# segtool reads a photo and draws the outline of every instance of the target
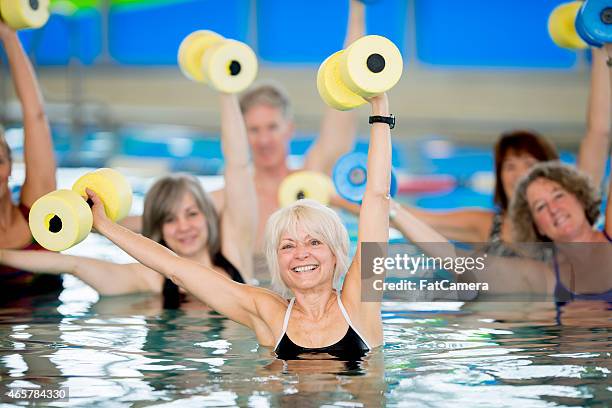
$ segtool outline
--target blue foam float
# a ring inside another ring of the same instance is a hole
[[[342,156],[337,162],[333,171],[332,177],[336,190],[341,197],[351,202],[360,204],[365,190],[367,178],[367,154],[360,152],[354,152]],[[391,197],[395,197],[398,189],[397,180],[393,169],[391,173],[390,192]]]
[[[582,39],[587,43],[592,46],[600,47],[608,43],[612,43],[612,5],[609,0],[586,0],[579,11],[575,22],[576,30]]]

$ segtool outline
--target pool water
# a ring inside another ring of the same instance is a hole
[[[268,348],[260,347],[249,330],[210,311],[197,302],[189,302],[179,311],[162,309],[160,298],[142,295],[99,298],[93,290],[71,276],[64,276],[64,289],[59,296],[28,298],[0,306],[0,402],[10,404],[26,404],[5,396],[9,389],[35,387],[69,387],[70,400],[62,402],[46,401],[45,406],[129,407],[148,406],[188,407],[223,406],[369,407],[373,406],[410,407],[487,407],[612,406],[612,317],[607,304],[574,303],[562,313],[559,325],[554,305],[549,303],[383,303],[383,313],[385,346],[370,353],[363,361],[351,363],[329,360],[280,361]],[[99,235],[91,234],[84,242],[70,249],[68,253],[127,263],[132,259]],[[133,211],[138,213],[142,207],[142,194],[153,178],[129,177],[137,192]],[[85,169],[61,169],[58,178],[60,188],[68,188]],[[204,188],[211,189],[221,184],[219,178],[206,178]],[[23,175],[22,168],[15,166],[12,181],[18,185]],[[356,233],[356,221],[346,218],[349,230]]]
[[[374,406],[530,406],[610,406],[612,402],[610,313],[597,315],[587,310],[560,325],[556,325],[554,308],[546,304],[462,304],[458,303],[414,304],[385,303],[383,309],[385,346],[373,352],[362,361],[350,364],[331,360],[280,361],[275,358],[269,349],[258,346],[249,330],[194,303],[189,303],[181,310],[163,310],[157,297],[141,295],[97,299],[97,295],[74,278],[66,277],[64,291],[59,300],[50,298],[24,299],[8,308],[0,309],[0,390],[4,394],[11,387],[70,387],[69,402],[48,402],[48,406],[143,406],[151,404],[180,407],[225,406],[317,406],[369,407]]]
[[[483,407],[612,406],[612,319],[607,304],[576,303],[565,309],[558,324],[554,305],[549,303],[441,303],[383,303],[384,347],[375,350],[362,361],[350,363],[328,360],[280,361],[268,348],[259,347],[251,331],[209,310],[198,302],[188,302],[179,310],[163,310],[159,297],[147,295],[102,297],[74,277],[64,276],[64,289],[59,296],[28,298],[0,307],[0,390],[2,402],[16,403],[5,395],[12,388],[45,387],[69,387],[70,401],[44,403],[49,406],[124,407],[158,405],[173,407],[234,406],[359,407],[384,406],[396,407]],[[84,242],[70,249],[68,253],[122,262],[131,261],[128,256],[101,236],[91,234]]]

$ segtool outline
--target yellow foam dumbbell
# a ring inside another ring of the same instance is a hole
[[[329,204],[331,197],[335,190],[331,179],[326,175],[322,173],[311,171],[299,171],[287,176],[282,182],[279,188],[279,202],[281,207],[287,206],[300,199],[313,199],[325,205]]]
[[[47,21],[49,17],[49,0],[0,0],[0,16],[2,21],[12,28],[16,30],[28,28],[38,28],[43,26]]]
[[[317,88],[322,99],[330,106],[339,110],[349,110],[368,103],[365,99],[385,92],[393,87],[400,79],[403,68],[403,61],[399,50],[391,41],[384,37],[376,35],[371,35],[360,38],[344,50],[339,51],[333,54],[324,61],[320,67],[317,76]]]
[[[572,2],[561,4],[555,8],[549,17],[548,24],[548,29],[550,37],[557,46],[570,49],[584,49],[589,46],[582,40],[576,29],[575,22],[579,11],[583,4],[583,1],[572,1]]]
[[[227,39],[216,33],[206,30],[199,30],[188,35],[181,43],[178,54],[178,62],[182,72],[189,79],[209,85],[220,92],[231,93],[240,92],[248,87],[256,77],[258,67],[256,55],[249,46],[241,42]]]
[[[29,218],[29,226],[35,240],[44,248],[54,251],[61,251],[71,247],[82,241],[90,233],[93,223],[93,216],[85,197],[87,188],[95,192],[103,202],[106,214],[112,221],[119,221],[127,216],[131,207],[132,199],[132,190],[126,178],[114,169],[104,168],[85,174],[75,182],[71,190],[58,190],[47,194],[36,201],[31,208]]]

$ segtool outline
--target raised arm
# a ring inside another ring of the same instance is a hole
[[[546,293],[550,285],[550,268],[541,262],[526,258],[507,258],[487,255],[483,253],[458,249],[443,236],[421,219],[402,207],[396,202],[392,200],[391,207],[394,214],[392,223],[403,235],[421,248],[425,254],[431,257],[453,258],[460,257],[468,257],[475,258],[484,256],[483,260],[485,268],[472,272],[455,271],[449,270],[449,272],[456,272],[454,276],[457,281],[472,282],[487,282],[491,287],[489,294],[503,295],[512,295],[528,293]]]
[[[101,260],[84,257],[74,256],[57,253],[41,251],[0,250],[0,264],[14,268],[34,273],[41,273],[59,275],[64,273],[73,275],[89,285],[101,295],[122,295],[131,293],[148,292],[159,293],[162,286],[159,281],[159,275],[153,271],[139,264],[117,264]]]
[[[39,89],[37,80],[32,66],[25,53],[16,33],[6,25],[0,21],[0,38],[7,54],[16,94],[20,102],[23,114],[24,130],[24,145],[25,179],[21,192],[21,202],[27,206],[31,206],[38,198],[56,188],[56,181],[55,176],[56,166],[50,129],[44,109],[42,96]]]
[[[604,227],[606,232],[608,236],[612,237],[612,202],[611,204],[612,198],[612,176],[610,176],[609,179],[608,191],[608,195],[606,204],[605,219],[605,223]]]
[[[89,198],[93,201],[92,211],[94,215],[94,227],[118,246],[141,263],[168,278],[223,315],[260,333],[261,327],[266,325],[265,310],[261,313],[258,306],[269,298],[279,297],[266,290],[234,282],[225,275],[217,272],[196,262],[179,257],[168,249],[157,243],[131,231],[109,220],[106,216],[103,205],[97,195],[88,189]]]
[[[605,223],[605,230],[609,236],[612,236],[612,202],[611,204],[612,196],[612,176],[610,176],[608,191],[608,197],[606,206]],[[609,63],[612,59],[612,44],[606,44],[604,47],[605,53],[606,51],[605,57]],[[612,90],[612,68],[610,66],[608,72],[608,85]],[[608,98],[612,98],[612,95],[608,94]]]
[[[397,202],[393,200],[391,201],[392,225],[396,228],[408,239],[413,242],[434,243],[449,243],[448,239],[443,236],[425,222],[404,208]]]
[[[357,250],[344,282],[342,294],[342,300],[357,307],[361,304],[361,244],[365,242],[388,242],[389,232],[389,207],[390,199],[389,195],[391,167],[391,149],[390,126],[385,123],[374,123],[371,128],[367,167],[367,182],[359,217],[359,224]],[[381,116],[389,116],[389,106],[387,96],[384,94],[370,99],[372,115]],[[380,304],[375,302],[365,302],[358,308],[368,316],[364,318],[369,321],[370,317],[379,319]]]
[[[402,206],[403,211],[408,212],[447,238],[453,240],[464,242],[487,242],[492,226],[494,214],[493,211],[473,209],[445,211],[430,211],[406,206]]]
[[[597,187],[601,186],[609,151],[611,106],[610,68],[606,65],[607,54],[605,48],[592,48],[591,83],[588,104],[586,134],[580,145],[578,161],[578,168],[591,176]]]
[[[225,209],[221,214],[221,246],[223,254],[237,267],[247,282],[253,280],[253,255],[255,239],[257,228],[257,199],[252,175],[249,170],[249,150],[245,126],[236,95],[221,94],[221,141],[225,165],[225,188],[222,190],[224,194]]]
[[[357,119],[357,112],[353,110],[344,112],[336,110],[326,105],[322,122],[319,136],[305,158],[305,168],[309,170],[317,171],[330,174],[336,161],[342,155],[348,152],[352,149],[357,129],[356,123]],[[365,6],[361,1],[355,0],[350,0],[347,34],[345,40],[345,47],[361,37],[365,34]]]

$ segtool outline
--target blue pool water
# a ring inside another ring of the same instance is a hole
[[[589,319],[574,318],[560,326],[554,323],[554,309],[545,304],[383,304],[385,345],[354,366],[330,360],[279,361],[265,348],[259,347],[250,331],[195,304],[188,305],[179,311],[162,310],[158,299],[146,296],[130,296],[100,299],[76,280],[68,278],[60,301],[49,299],[25,299],[9,308],[0,309],[0,391],[4,394],[10,387],[70,387],[70,401],[53,403],[48,406],[105,406],[122,407],[164,404],[174,407],[233,406],[265,407],[270,406],[335,406],[350,407],[395,406],[399,407],[510,406],[546,407],[555,406],[610,406],[612,400],[609,314],[598,317],[591,313]],[[3,396],[2,402],[15,402]]]

